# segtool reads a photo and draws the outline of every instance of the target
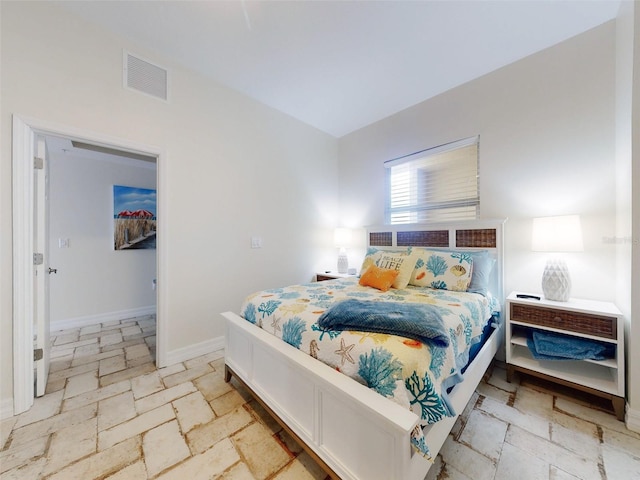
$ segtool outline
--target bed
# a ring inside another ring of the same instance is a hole
[[[368,229],[369,252],[362,267],[367,267],[367,259],[379,265],[382,258],[403,254],[414,271],[409,285],[384,291],[361,284],[357,278],[320,282],[268,290],[249,295],[237,313],[223,312],[226,325],[225,380],[235,376],[334,479],[423,479],[459,415],[468,402],[502,342],[503,330],[498,311],[504,298],[502,286],[503,257],[502,242],[504,220],[439,225],[389,226]],[[409,305],[428,304],[428,314],[435,310],[450,336],[440,344],[396,334],[365,332],[348,328],[336,330],[323,324],[339,306],[345,306],[352,301],[357,305]],[[476,264],[476,275],[480,270],[480,257],[489,259],[492,267],[480,291],[470,288],[471,268],[455,273],[468,281],[461,290],[415,279],[433,270],[424,266],[437,256]],[[467,365],[470,350],[474,360]]]

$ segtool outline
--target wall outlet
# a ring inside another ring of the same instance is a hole
[[[70,244],[70,239],[68,238],[59,238],[59,248],[69,248]]]

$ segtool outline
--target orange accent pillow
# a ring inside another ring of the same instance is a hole
[[[359,284],[363,286],[369,286],[380,290],[384,292],[388,291],[396,279],[399,273],[399,270],[383,269],[371,264],[368,269],[360,276]]]

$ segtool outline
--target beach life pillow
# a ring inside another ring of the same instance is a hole
[[[417,257],[412,251],[381,251],[377,257],[376,264],[379,268],[385,269],[398,270],[398,275],[393,283],[393,288],[400,289],[406,288],[410,281],[417,261]]]
[[[377,260],[383,251],[378,249],[374,247],[368,247],[365,257],[361,266],[360,273],[361,275],[364,274],[371,265],[376,265]]]
[[[467,291],[471,281],[473,266],[473,258],[470,252],[452,251],[442,251],[422,249],[416,249],[417,258],[415,267],[409,283],[416,286],[427,287],[438,289],[444,289],[452,291]]]
[[[367,268],[360,278],[359,284],[363,286],[369,286],[385,292],[389,290],[399,274],[398,270],[382,269],[373,264]]]

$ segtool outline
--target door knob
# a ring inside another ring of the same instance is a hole
[[[50,274],[54,273],[52,274],[57,274],[57,269],[52,268],[48,268],[48,273]]]

